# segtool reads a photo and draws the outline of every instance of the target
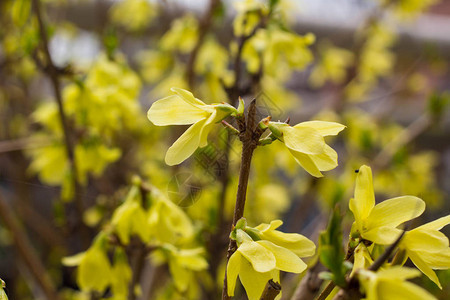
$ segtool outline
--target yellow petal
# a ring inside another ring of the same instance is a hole
[[[206,108],[211,106],[204,103],[204,102],[194,97],[192,93],[184,89],[173,87],[170,90],[174,92],[184,100],[185,102],[198,107],[202,107],[207,106],[203,109],[208,109]]]
[[[393,267],[386,269],[382,269],[376,273],[379,279],[394,279],[403,280],[412,278],[420,276],[420,272],[416,269],[397,266],[393,266]]]
[[[378,244],[385,245],[391,244],[395,242],[401,234],[403,232],[399,229],[388,226],[384,226],[382,227],[377,227],[370,230],[366,232],[362,231],[361,236],[365,239],[371,241]]]
[[[170,259],[169,262],[169,270],[175,285],[178,290],[182,292],[186,291],[188,288],[190,276],[190,271],[186,269],[177,263],[174,259]]]
[[[202,129],[205,123],[206,119],[204,119],[194,124],[185,131],[175,142],[168,150],[165,157],[165,163],[171,166],[179,164],[185,160],[194,153],[199,146]]]
[[[207,269],[208,265],[208,263],[205,258],[200,255],[197,250],[198,249],[184,249],[186,250],[181,250],[176,254],[174,256],[178,264],[188,269],[198,271]]]
[[[374,191],[373,187],[372,172],[370,167],[364,165],[360,167],[357,177],[354,196],[350,201],[349,205],[350,209],[353,213],[356,222],[359,229],[361,230],[362,220],[365,220],[369,215],[371,211],[375,204]]]
[[[377,227],[386,226],[396,227],[401,224],[412,219],[413,219],[422,214],[425,209],[425,202],[417,197],[409,196],[403,196],[401,197],[393,198],[382,202],[376,205],[372,210],[368,216],[366,226],[369,228],[373,228]]]
[[[185,125],[192,124],[196,122],[209,116],[210,113],[199,107],[191,104],[183,100],[180,96],[176,95],[172,95],[165,98],[158,100],[154,102],[149,110],[147,115],[149,120],[154,124],[158,126],[175,125]]]
[[[319,121],[309,121],[305,122],[302,122],[293,127],[301,127],[299,126],[310,127],[315,129],[323,136],[325,136],[336,135],[346,127],[346,126],[343,125],[335,122]]]
[[[65,257],[62,258],[62,265],[69,267],[71,267],[78,266],[80,263],[85,254],[85,252],[81,252],[74,255]]]
[[[271,231],[276,229],[282,225],[283,223],[283,221],[281,220],[274,220],[269,223],[271,224],[263,223],[255,227],[257,229],[261,231],[262,232]]]
[[[426,262],[422,260],[420,256],[416,252],[412,251],[407,251],[407,254],[416,267],[421,271],[432,281],[441,289],[442,289],[442,287],[437,276],[433,270],[428,266]]]
[[[207,137],[210,132],[215,124],[217,114],[217,110],[214,110],[214,111],[205,122],[201,133],[199,147],[204,147],[208,144],[207,141]]]
[[[442,233],[438,231],[432,230],[418,230],[416,229],[406,233],[404,238],[402,247],[404,247],[410,250],[419,251],[436,252],[441,251],[449,247],[449,243],[448,238]]]
[[[98,291],[102,293],[109,285],[111,282],[111,268],[109,260],[105,252],[94,244],[91,248],[85,252],[85,255],[81,259],[78,270],[77,275],[77,282],[83,291]]]
[[[377,299],[390,300],[398,300],[402,299],[407,300],[431,300],[436,298],[420,287],[416,285],[406,281],[382,281],[378,283],[377,289],[377,293],[381,296]]]
[[[416,228],[417,229],[423,229],[436,230],[440,230],[445,226],[449,224],[450,224],[450,215],[447,216],[443,217],[442,217],[434,221],[428,223]]]
[[[237,250],[251,263],[256,272],[267,272],[273,270],[276,266],[276,260],[274,255],[268,250],[266,248],[255,242],[243,242]]]
[[[263,239],[268,240],[277,245],[288,249],[293,252],[300,257],[306,257],[314,255],[316,247],[312,241],[305,237],[299,234],[293,233],[284,233],[276,230],[264,232],[260,235]]]
[[[279,282],[279,271],[275,269],[271,271],[262,273],[255,271],[247,260],[241,258],[241,264],[239,276],[240,280],[246,291],[249,300],[255,300],[259,299],[263,291],[265,286],[270,279],[272,279],[277,282]]]
[[[437,252],[419,252],[421,258],[430,268],[435,269],[441,269],[445,270],[450,268],[450,248],[446,248],[441,251]]]
[[[234,293],[237,277],[240,271],[241,261],[241,254],[237,251],[232,254],[232,255],[229,260],[227,266],[227,291],[229,296],[234,296]]]
[[[319,169],[316,165],[315,163],[309,155],[296,151],[289,149],[290,153],[294,156],[294,158],[298,164],[300,164],[307,172],[313,176],[318,177],[323,177],[323,176]]]
[[[284,142],[287,147],[297,152],[301,152],[307,154],[319,154],[323,153],[325,144],[324,140],[322,136],[318,131],[312,128],[302,126],[298,127],[283,126],[279,128],[282,130]]]
[[[296,255],[291,251],[285,248],[276,245],[269,241],[265,240],[261,240],[256,242],[261,245],[273,253],[276,259],[276,268],[285,272],[300,273],[304,271],[308,266]]]
[[[363,243],[360,243],[356,248],[354,252],[354,261],[352,273],[357,270],[360,269],[364,269],[371,265],[373,261],[367,248]]]
[[[338,156],[336,152],[336,151],[326,144],[324,148],[324,153],[315,155],[311,155],[309,156],[320,171],[328,171],[333,169],[337,167],[338,163],[337,158],[338,160]]]

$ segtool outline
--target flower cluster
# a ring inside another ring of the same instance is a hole
[[[187,129],[169,149],[166,154],[165,160],[168,165],[174,165],[179,164],[193,154],[198,147],[205,147],[208,143],[207,138],[214,124],[231,115],[235,116],[239,113],[237,109],[226,103],[208,105],[196,98],[187,90],[176,88],[171,88],[175,94],[156,101],[148,111],[148,119],[157,126],[194,124]],[[293,126],[279,122],[270,122],[268,118],[265,122],[267,127],[271,131],[274,138],[283,142],[295,159],[307,172],[316,177],[323,177],[321,171],[333,170],[338,164],[336,151],[325,143],[324,137],[336,135],[346,127],[341,124],[333,122],[315,121],[303,122]]]
[[[350,200],[350,208],[355,218],[350,235],[355,244],[355,259],[354,270],[363,269],[373,261],[369,250],[373,249],[373,245],[367,248],[362,241],[369,241],[378,245],[386,245],[394,243],[402,234],[402,230],[398,226],[421,215],[425,209],[425,203],[421,199],[411,196],[404,196],[387,200],[375,205],[371,168],[363,165],[358,171],[354,198]],[[398,249],[396,263],[404,264],[408,258],[427,276],[438,286],[442,288],[438,278],[432,269],[450,269],[450,250],[448,238],[439,230],[450,223],[450,215],[439,219],[405,232],[404,236],[400,242]],[[364,273],[371,278],[371,273]]]
[[[247,293],[249,299],[258,299],[261,295],[268,280],[280,281],[279,275],[279,271],[298,273],[302,272],[308,267],[300,258],[314,255],[315,251],[315,244],[304,236],[294,233],[289,234],[276,230],[283,222],[279,220],[273,221],[269,224],[262,224],[254,228],[247,226],[246,219],[240,219],[237,224],[230,237],[236,241],[238,248],[230,258],[227,267],[227,279],[228,295],[233,296],[237,278],[238,276]]]

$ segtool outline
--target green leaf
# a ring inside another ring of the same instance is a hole
[[[344,263],[344,258],[345,254],[342,245],[342,234],[341,225],[342,219],[337,206],[332,215],[327,229],[320,234],[319,241],[319,256],[321,263],[330,270],[334,282],[339,286],[346,286],[345,274],[347,269]]]

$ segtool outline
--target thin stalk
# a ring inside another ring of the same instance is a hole
[[[281,286],[279,283],[275,282],[271,279],[267,282],[267,283],[260,298],[260,300],[273,300],[280,294],[281,290]]]
[[[250,104],[247,116],[247,122],[245,122],[245,117],[243,116],[237,119],[240,131],[240,139],[242,142],[242,151],[238,187],[236,198],[232,228],[236,225],[237,221],[243,217],[245,205],[248,182],[250,171],[252,157],[254,151],[258,145],[258,141],[263,132],[259,127],[255,128],[256,102],[254,99]],[[227,263],[231,256],[237,249],[236,241],[230,238],[227,254]],[[222,300],[230,299],[227,292],[227,273],[225,270],[225,275],[222,296]]]
[[[81,186],[78,180],[78,171],[75,155],[75,144],[73,139],[73,135],[68,124],[68,119],[64,109],[63,101],[62,97],[60,79],[59,81],[60,70],[55,65],[49,52],[47,31],[42,17],[40,1],[38,0],[34,0],[32,1],[34,13],[37,19],[41,38],[41,46],[46,59],[46,64],[44,70],[49,79],[50,79],[57,104],[58,109],[58,113],[62,127],[67,158],[68,158],[71,172],[71,177],[74,190],[74,200],[78,217],[78,222],[81,228],[83,223],[82,218],[84,211],[84,207],[81,196]],[[83,228],[82,232],[86,233]]]
[[[195,90],[195,65],[198,54],[201,47],[202,46],[206,36],[211,27],[213,21],[214,13],[221,3],[221,0],[210,0],[208,9],[206,13],[200,21],[199,28],[199,32],[197,41],[188,59],[186,70],[186,79],[189,86],[191,90]]]
[[[18,219],[1,194],[0,195],[0,217],[3,221],[4,225],[10,230],[14,243],[18,253],[22,258],[30,273],[37,284],[41,289],[48,300],[58,300],[60,299],[57,293],[55,286],[35,250],[32,246],[30,241],[18,222]]]

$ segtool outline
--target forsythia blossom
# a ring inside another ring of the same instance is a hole
[[[269,122],[268,126],[274,136],[285,144],[288,149],[295,159],[307,172],[316,177],[323,177],[321,171],[327,171],[335,168],[338,164],[336,151],[326,144],[323,137],[325,136],[336,135],[346,127],[341,124],[333,122],[314,121],[300,123],[294,126],[279,122]]]
[[[414,269],[406,268],[396,266],[391,268],[378,271],[377,273],[363,269],[358,271],[358,278],[365,290],[367,300],[402,300],[400,299],[409,300],[430,300],[435,298],[425,290],[409,282],[405,281],[407,279],[417,277],[421,273]]]
[[[349,205],[355,219],[351,232],[351,236],[358,236],[378,244],[392,244],[400,235],[402,231],[396,227],[401,224],[415,218],[423,213],[425,206],[424,201],[414,196],[405,196],[389,199],[375,205],[375,201],[372,177],[372,172],[370,167],[363,165],[358,172],[355,189],[354,198],[351,199]]]
[[[97,237],[94,242],[88,250],[82,254],[76,257],[80,259],[77,275],[77,283],[83,291],[97,291],[101,293],[110,285],[112,278],[112,269],[106,253],[106,234],[100,233]]]
[[[448,238],[442,233],[439,230],[450,223],[450,215],[446,216],[418,227],[410,231],[406,232],[399,246],[399,248],[406,251],[406,256],[410,258],[413,263],[431,280],[442,289],[441,285],[438,278],[433,269],[450,269],[450,250]]]
[[[254,228],[246,226],[246,219],[241,219],[236,225],[236,229],[232,232],[231,237],[236,240],[238,247],[230,258],[227,267],[227,281],[228,295],[233,296],[237,277],[239,276],[241,282],[245,289],[249,299],[259,299],[267,282],[271,279],[279,282],[279,270],[283,271],[297,273],[303,272],[307,266],[299,257],[304,257],[313,255],[315,251],[315,247],[314,243],[305,237],[298,234],[288,234],[280,232],[275,229],[282,224],[282,221],[274,221],[270,224],[262,224]]]
[[[189,91],[177,88],[170,89],[176,94],[156,101],[151,107],[148,112],[148,117],[151,122],[158,126],[175,125],[185,125],[194,124],[188,128],[168,150],[166,154],[165,160],[168,165],[176,165],[181,163],[194,153],[198,147],[205,147],[207,144],[207,137],[212,128],[215,123],[219,122],[231,114],[237,112],[235,108],[228,104],[218,104],[208,105],[196,98]]]

